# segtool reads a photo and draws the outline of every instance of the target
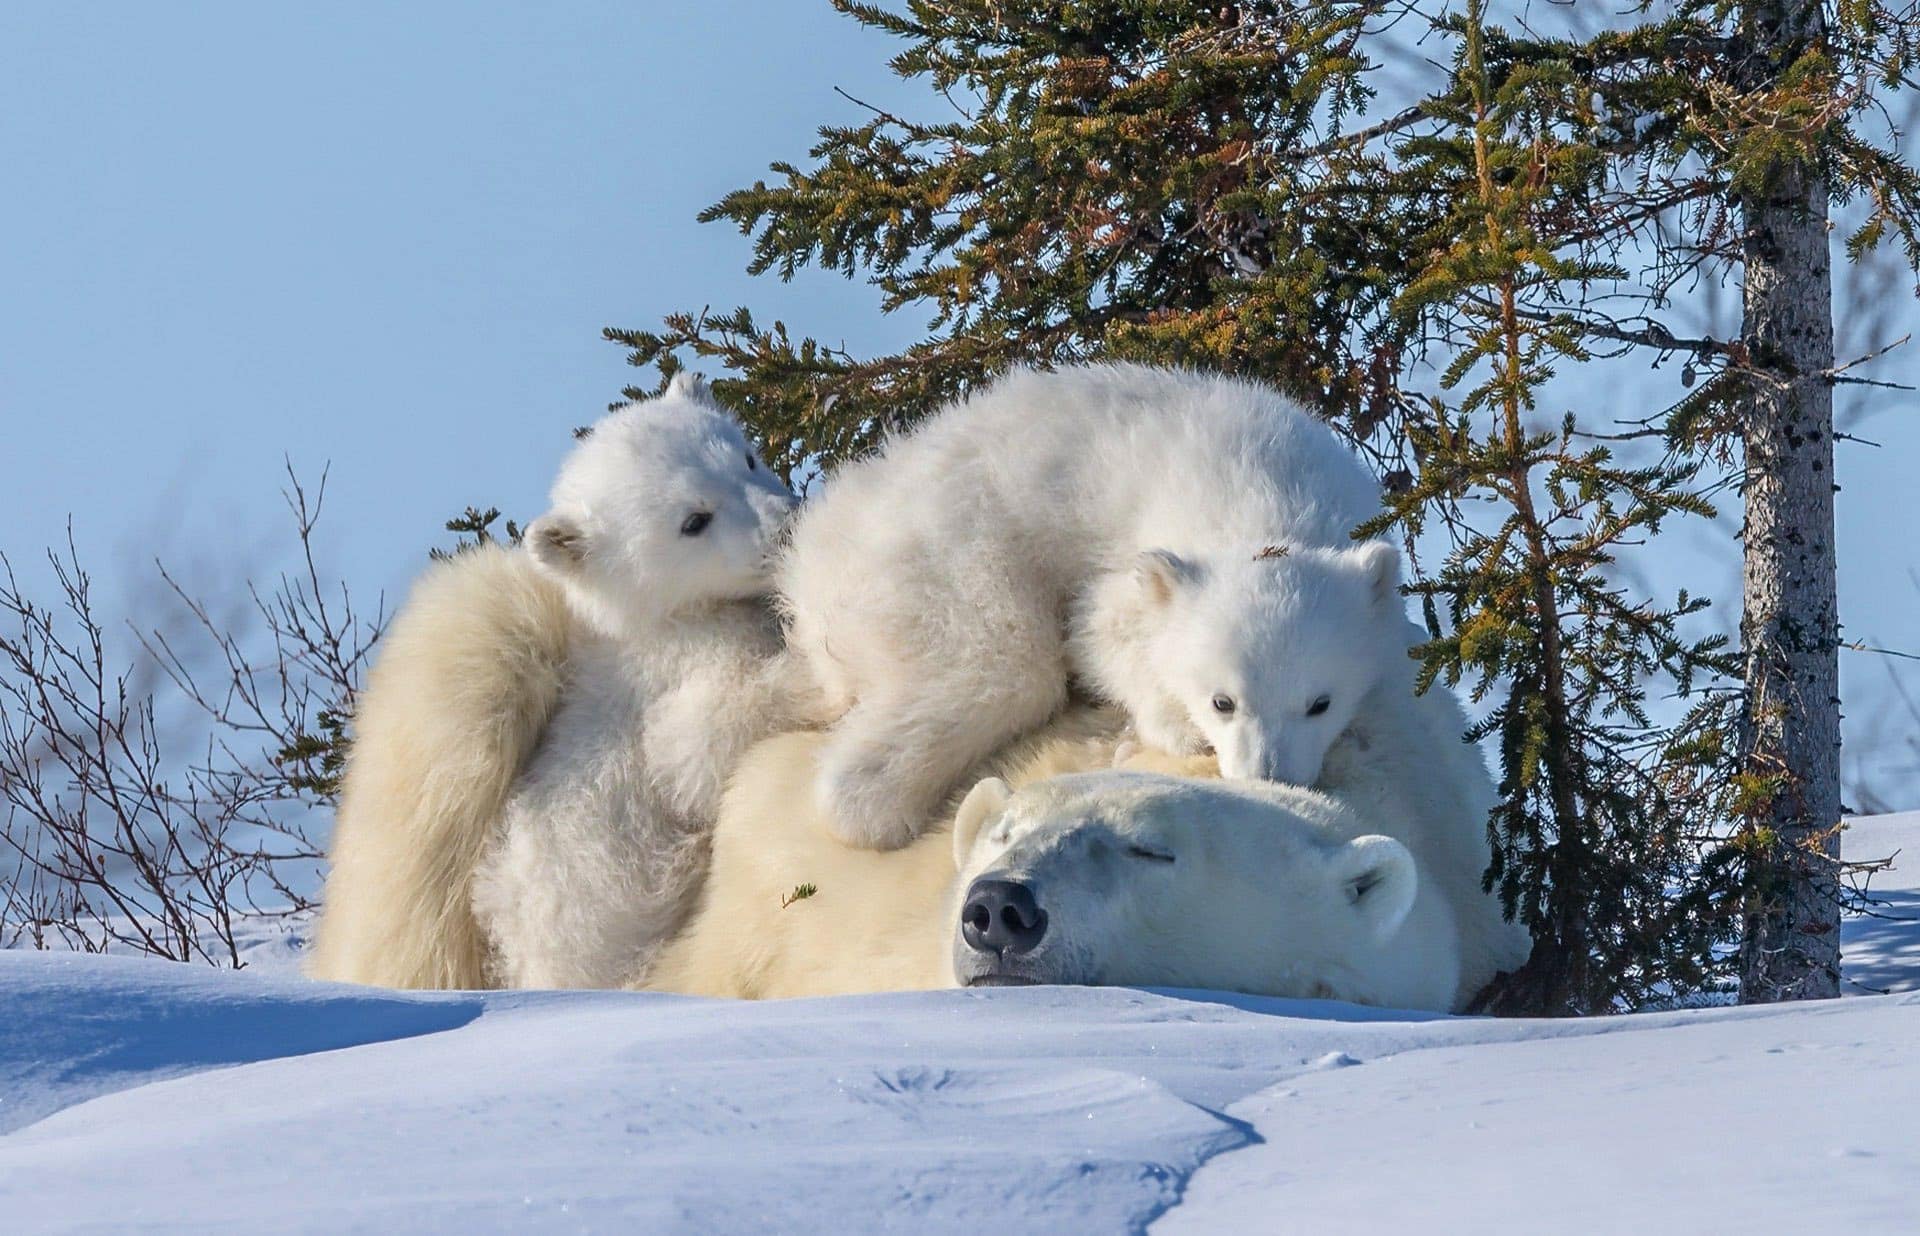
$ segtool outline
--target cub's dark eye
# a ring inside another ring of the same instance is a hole
[[[1233,698],[1224,694],[1217,694],[1212,697],[1211,704],[1216,713],[1225,716],[1233,716],[1237,706]]]
[[[1132,857],[1149,861],[1165,863],[1172,863],[1176,861],[1173,854],[1135,844],[1128,847],[1128,854]]]
[[[756,471],[758,466],[757,461],[753,455],[750,453],[746,455],[746,462],[749,472]]]
[[[696,512],[686,517],[679,530],[683,536],[698,536],[708,527],[712,519],[712,514],[708,512]]]
[[[1330,706],[1330,698],[1326,696],[1321,696],[1311,703],[1306,711],[1306,715],[1310,717],[1322,715],[1327,712]]]

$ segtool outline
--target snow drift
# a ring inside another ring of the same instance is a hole
[[[1037,1230],[1292,1230],[1467,1229],[1499,1219],[1563,1230],[1900,1227],[1920,1179],[1920,870],[1920,815],[1863,822],[1847,834],[1856,857],[1908,847],[1880,889],[1896,917],[1848,923],[1850,978],[1892,993],[1818,1005],[1702,1010],[1560,1022],[1455,1019],[1209,993],[1067,988],[950,991],[749,1004],[625,993],[391,993],[302,981],[269,965],[236,975],[130,958],[0,953],[0,1229],[12,1233],[135,1227],[192,1230],[977,1230],[983,1220]]]

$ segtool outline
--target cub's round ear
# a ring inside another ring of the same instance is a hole
[[[1006,782],[996,777],[989,777],[976,784],[963,800],[957,811],[953,828],[953,850],[956,869],[965,865],[982,827],[1002,813],[1011,795],[1011,790]]]
[[[584,560],[586,545],[585,533],[578,523],[566,516],[550,513],[535,520],[526,530],[524,542],[536,562],[555,573],[566,574],[577,570]]]
[[[704,377],[689,370],[681,369],[676,372],[670,380],[667,393],[684,396],[707,403],[714,402],[710,387]]]
[[[1385,943],[1402,924],[1413,904],[1418,888],[1418,871],[1411,853],[1400,841],[1381,835],[1367,835],[1339,847],[1330,858],[1331,874],[1347,903],[1359,919],[1366,938],[1374,943]]]
[[[1400,553],[1398,547],[1387,541],[1371,541],[1352,551],[1363,578],[1367,581],[1371,598],[1378,604],[1400,606],[1399,588],[1402,581]]]
[[[1137,557],[1134,568],[1135,577],[1146,597],[1155,604],[1163,605],[1170,601],[1177,590],[1193,581],[1198,575],[1197,566],[1167,549],[1152,549],[1143,552]]]

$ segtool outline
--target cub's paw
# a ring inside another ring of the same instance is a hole
[[[837,741],[830,743],[823,756],[815,790],[830,833],[848,844],[866,849],[889,850],[907,845],[925,829],[927,811],[912,806],[912,787],[901,783],[894,756],[886,751]]]

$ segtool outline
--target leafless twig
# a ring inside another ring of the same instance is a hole
[[[109,640],[70,529],[64,548],[47,553],[56,599],[48,606],[29,596],[4,554],[0,563],[0,946],[128,949],[177,960],[240,966],[236,916],[308,909],[302,872],[322,857],[309,823],[334,800],[353,701],[385,616],[360,617],[346,588],[325,584],[314,555],[314,532],[324,504],[325,475],[311,497],[289,465],[286,497],[300,543],[299,566],[264,592],[250,583],[251,619],[238,628],[220,622],[161,565],[166,594],[189,616],[185,632],[135,631],[138,654],[120,657]],[[165,741],[140,654],[161,668],[155,687],[186,702],[199,721],[189,750]]]

